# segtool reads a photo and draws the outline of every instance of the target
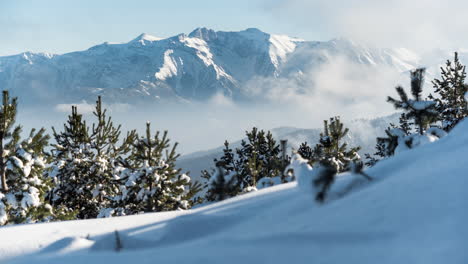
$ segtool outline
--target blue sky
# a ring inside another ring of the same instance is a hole
[[[126,42],[144,32],[161,37],[173,36],[179,33],[188,33],[197,27],[203,26],[217,30],[233,31],[256,27],[268,33],[285,34],[310,40],[326,40],[336,37],[349,37],[355,40],[381,47],[404,47],[419,50],[430,48],[468,48],[468,34],[464,34],[468,25],[465,12],[468,8],[468,2],[463,0],[269,0],[72,0],[0,0],[0,56],[14,54],[25,51],[61,53],[85,49],[103,42]]]
[[[293,25],[279,21],[271,11],[270,7],[276,4],[277,0],[240,0],[232,1],[210,0],[174,0],[168,1],[152,0],[46,0],[42,1],[32,0],[0,0],[0,55],[9,55],[25,51],[61,53],[89,48],[90,46],[107,41],[112,42],[123,42],[128,41],[143,32],[162,37],[172,36],[179,33],[188,33],[197,27],[203,26],[219,30],[239,30],[251,27],[257,27],[267,32],[287,34],[305,38],[310,37],[315,37],[301,29],[297,30]],[[320,38],[320,33],[315,35]]]

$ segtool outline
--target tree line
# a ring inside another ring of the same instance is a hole
[[[32,130],[27,138],[21,139],[21,126],[14,123],[17,112],[17,99],[9,97],[8,91],[3,91],[3,101],[0,111],[0,146],[2,155],[0,159],[1,188],[0,195],[0,224],[41,222],[74,219],[84,219],[183,209],[188,209],[196,202],[195,195],[200,190],[201,184],[192,183],[190,177],[175,166],[175,161],[179,156],[176,152],[177,143],[171,144],[167,131],[161,133],[152,131],[150,123],[146,123],[146,133],[139,135],[134,129],[122,137],[121,126],[114,123],[102,105],[101,97],[98,97],[93,114],[95,120],[90,126],[79,112],[76,106],[72,106],[72,111],[62,129],[52,128],[54,143],[49,145],[50,136],[45,134],[45,129]]]

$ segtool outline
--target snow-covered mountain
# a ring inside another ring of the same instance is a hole
[[[242,100],[249,96],[243,90],[246,83],[255,78],[261,77],[272,78],[298,78],[302,72],[327,62],[335,56],[342,56],[356,63],[379,67],[387,66],[401,72],[414,68],[420,63],[420,58],[409,50],[401,49],[378,49],[368,48],[346,39],[337,39],[325,42],[307,41],[286,36],[269,34],[253,28],[238,32],[216,31],[204,28],[197,28],[188,35],[182,34],[165,39],[143,34],[127,43],[116,44],[106,43],[92,47],[87,50],[60,55],[28,52],[12,56],[0,57],[0,87],[11,90],[27,102],[50,101],[75,102],[83,100],[94,101],[97,94],[105,95],[107,102],[122,102],[129,103],[140,100],[151,102],[165,100],[171,101],[204,100],[220,93],[237,100]]]

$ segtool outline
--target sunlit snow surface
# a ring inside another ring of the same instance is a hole
[[[0,256],[7,263],[226,263],[466,263],[468,256],[466,249],[468,230],[466,223],[467,213],[468,166],[466,159],[468,152],[468,121],[463,121],[447,136],[436,142],[403,152],[392,158],[381,162],[366,172],[375,179],[371,184],[359,176],[345,174],[340,176],[331,191],[330,199],[323,205],[315,204],[310,188],[299,188],[293,183],[273,187],[189,211],[150,214],[117,218],[5,227],[0,228]],[[119,230],[123,250],[115,252],[115,230]],[[303,169],[303,174],[314,173],[309,169]]]

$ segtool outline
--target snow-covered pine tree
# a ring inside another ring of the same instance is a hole
[[[4,148],[5,140],[11,137],[11,130],[15,122],[17,109],[17,97],[10,100],[8,91],[2,91],[2,106],[0,114],[0,153],[2,154],[0,158],[0,171],[2,187],[2,192],[6,192],[9,190],[7,182],[6,173],[6,164],[7,160],[4,154]]]
[[[45,168],[46,156],[44,149],[48,144],[49,136],[45,134],[44,128],[38,131],[32,129],[27,139],[21,140],[20,136],[21,132],[21,126],[17,126],[13,129],[14,124],[17,111],[17,98],[10,99],[8,91],[3,91],[3,98],[0,113],[0,142],[1,154],[0,169],[2,176],[2,188],[0,192],[0,225],[19,223],[43,222],[52,220],[55,216],[51,206],[45,202],[45,195],[50,187],[50,182],[43,177],[43,172]]]
[[[400,134],[402,130],[395,127],[391,124],[392,125],[385,130],[386,137],[377,137],[377,142],[375,147],[376,151],[373,155],[365,154],[366,161],[365,165],[371,167],[373,166],[381,160],[385,158],[393,155],[395,150],[398,145],[398,139]]]
[[[319,156],[313,157],[315,161],[312,164],[317,172],[317,177],[313,183],[318,190],[316,197],[317,202],[323,202],[327,195],[328,191],[335,180],[337,174],[346,171],[356,169],[356,164],[360,164],[360,158],[357,152],[360,150],[360,147],[354,147],[348,150],[348,147],[346,143],[342,143],[342,141],[349,131],[349,129],[345,128],[339,117],[333,117],[328,121],[324,119],[324,130],[320,135],[320,139],[315,148],[319,154]],[[361,166],[360,174],[364,174]]]
[[[74,213],[79,218],[91,218],[96,216],[99,210],[96,205],[92,206],[88,204],[93,200],[91,192],[87,187],[87,182],[90,177],[89,174],[93,154],[90,148],[90,144],[89,129],[82,115],[78,113],[76,106],[72,106],[72,113],[68,117],[67,123],[64,126],[63,131],[59,132],[53,127],[53,135],[56,143],[52,145],[52,162],[48,174],[54,181],[54,187],[48,194],[48,199],[54,207],[59,207]]]
[[[417,126],[419,134],[422,135],[429,125],[435,121],[438,117],[438,113],[436,109],[436,101],[424,100],[422,98],[422,93],[424,78],[425,69],[421,68],[415,70],[411,72],[411,93],[414,99],[409,99],[407,95],[402,86],[397,86],[396,90],[400,98],[400,100],[395,99],[389,96],[387,99],[387,101],[393,104],[396,109],[400,109],[405,111],[406,118],[414,120],[414,124]]]
[[[413,98],[409,99],[407,94],[401,86],[395,87],[401,99],[399,101],[389,96],[387,101],[393,104],[395,108],[404,110],[404,114],[400,117],[400,127],[392,125],[386,131],[387,137],[382,137],[377,139],[379,148],[383,148],[380,154],[384,157],[392,156],[397,152],[408,149],[437,140],[447,133],[436,127],[430,127],[428,126],[437,121],[439,114],[436,108],[436,101],[422,100],[422,88],[424,81],[424,69],[417,69],[411,72],[411,93]],[[414,125],[418,134],[412,134]],[[410,122],[411,118],[414,122]]]
[[[210,177],[208,183],[208,190],[205,197],[206,201],[221,201],[235,196],[240,193],[237,183],[237,179],[234,172],[226,170],[224,162],[221,161],[216,164],[216,170]]]
[[[366,160],[365,166],[373,166],[380,160],[390,156],[393,156],[396,148],[398,147],[399,138],[403,138],[408,136],[412,134],[413,129],[412,124],[407,118],[405,113],[402,113],[399,119],[399,127],[391,123],[389,127],[385,131],[387,137],[377,137],[376,141],[377,141],[375,148],[376,148],[376,152],[372,156],[369,154],[365,154]]]
[[[159,130],[153,137],[151,134],[151,129],[149,121],[146,127],[146,135],[137,139],[133,144],[133,152],[129,158],[130,168],[124,171],[122,179],[121,194],[115,198],[115,212],[122,215],[136,214],[146,212],[156,212],[183,209],[187,209],[191,207],[193,202],[192,199],[196,192],[201,187],[197,184],[191,184],[191,180],[188,175],[179,173],[181,170],[176,168],[175,162],[179,156],[176,152],[177,142],[171,148],[169,139],[166,130],[161,137]]]
[[[376,152],[373,157],[366,155],[368,161],[366,165],[371,166],[383,158],[389,157],[402,150],[409,149],[422,144],[436,140],[444,136],[447,133],[436,127],[428,128],[430,124],[437,121],[439,114],[436,108],[436,101],[426,100],[422,100],[422,88],[424,81],[424,74],[425,70],[421,68],[411,72],[411,93],[413,98],[409,99],[407,94],[401,86],[395,87],[399,95],[400,101],[388,96],[387,101],[393,104],[396,109],[404,110],[399,119],[399,126],[392,124],[385,130],[386,137],[377,137]],[[413,134],[412,131],[417,131],[417,134]]]
[[[236,149],[237,156],[236,165],[238,182],[242,191],[247,192],[256,189],[256,185],[259,180],[265,177],[273,178],[276,177],[281,177],[286,165],[283,161],[281,155],[281,150],[280,146],[273,137],[270,131],[266,132],[262,130],[259,131],[255,126],[250,132],[246,131],[247,140],[241,140],[241,148]]]
[[[440,68],[441,70],[441,79],[436,79],[432,81],[437,97],[429,95],[429,99],[436,101],[436,110],[440,113],[439,120],[442,121],[442,128],[446,131],[450,131],[457,123],[468,115],[467,103],[464,96],[467,91],[468,93],[468,87],[465,83],[466,77],[466,66],[461,64],[457,52],[455,52],[454,59],[453,61],[447,60],[445,66]]]
[[[316,168],[314,168],[318,171],[318,175],[313,183],[318,190],[315,198],[317,202],[323,203],[331,186],[334,182],[340,165],[336,161],[335,159],[331,158],[325,158],[316,163]]]
[[[290,158],[276,141],[270,131],[266,132],[258,129],[254,127],[251,131],[246,131],[247,140],[242,140],[240,149],[236,147],[235,154],[229,146],[229,144],[226,140],[224,144],[223,156],[219,159],[214,159],[216,167],[220,166],[224,175],[229,183],[230,197],[235,196],[241,193],[257,190],[257,184],[260,188],[290,181],[290,177],[283,174],[290,161]],[[215,185],[210,184],[214,182],[220,183],[216,179],[220,174],[218,168],[210,173],[206,170],[202,171],[202,177],[207,179],[206,187],[210,196],[217,196]],[[283,148],[285,148],[287,142],[283,141]]]
[[[78,219],[94,218],[104,216],[112,202],[112,198],[119,193],[119,174],[122,169],[119,162],[128,149],[129,140],[125,140],[121,146],[117,146],[120,133],[120,126],[114,126],[111,118],[106,116],[106,110],[102,108],[102,102],[99,96],[93,113],[97,120],[92,126],[91,131],[82,115],[78,113],[76,106],[72,106],[72,113],[68,118],[63,131],[58,132],[53,128],[54,136],[56,143],[52,149],[54,162],[48,175],[54,179],[55,186],[48,195],[54,206],[65,208],[70,211],[75,211]],[[129,135],[134,137],[134,131]]]
[[[206,186],[207,192],[204,198],[208,201],[218,201],[226,199],[238,195],[242,191],[237,174],[238,169],[235,160],[235,155],[233,151],[230,147],[228,140],[224,141],[223,156],[219,159],[214,159],[216,169],[210,172],[205,169],[202,173],[202,177],[206,179]]]
[[[324,154],[323,150],[323,146],[320,144],[316,144],[314,148],[310,147],[306,141],[299,146],[297,153],[303,158],[309,161],[310,166],[319,161]]]
[[[347,170],[348,166],[351,161],[355,161],[360,160],[358,153],[361,147],[354,147],[348,150],[348,146],[346,142],[342,142],[344,138],[348,133],[349,129],[344,127],[344,125],[341,121],[339,116],[330,118],[329,122],[326,120],[324,120],[324,131],[320,135],[319,146],[316,146],[317,149],[321,149],[322,155],[319,159],[319,161],[326,159],[333,159],[337,164],[337,168],[338,172],[342,172]]]
[[[113,203],[112,198],[119,194],[120,178],[123,164],[121,161],[125,159],[130,151],[130,145],[136,137],[136,131],[129,132],[121,145],[118,145],[121,132],[121,125],[115,126],[110,116],[107,116],[107,109],[103,109],[101,97],[99,95],[93,114],[98,121],[92,125],[90,137],[90,146],[93,151],[92,164],[90,171],[90,176],[88,186],[94,186],[93,192],[93,197],[100,205],[100,209],[97,217],[106,217],[110,207]]]

